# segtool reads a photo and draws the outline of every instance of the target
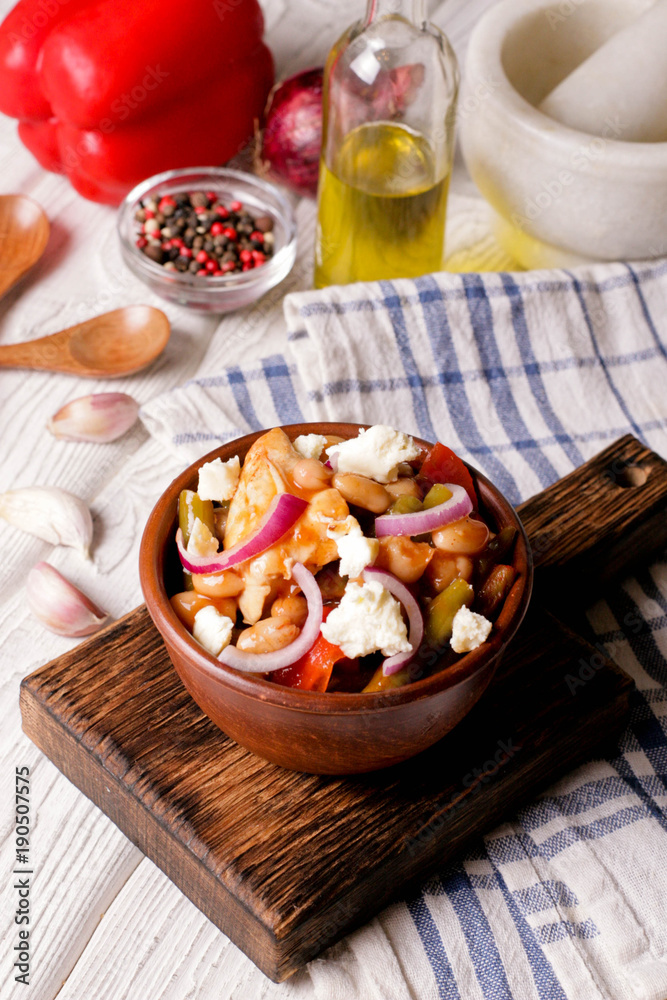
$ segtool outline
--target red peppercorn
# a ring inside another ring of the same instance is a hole
[[[195,258],[197,262],[201,263],[205,263],[209,260],[209,256],[207,252],[202,249],[198,251]]]
[[[229,239],[235,241],[237,240],[237,234],[236,230],[232,227],[225,227],[222,231],[222,235],[226,236]]]
[[[246,249],[240,251],[239,256],[240,260],[244,263],[252,262],[253,256],[252,251]]]
[[[145,220],[151,219],[154,218],[156,213],[154,211],[147,209],[144,210],[145,214]]]
[[[219,204],[213,209],[218,216],[223,219],[227,218],[229,214],[228,210],[223,206],[223,205]]]
[[[264,238],[264,234],[259,230],[254,230],[250,235],[250,240],[255,241],[263,242]]]
[[[242,210],[243,206],[241,201],[235,200],[230,203],[230,210],[234,212],[238,212]]]
[[[204,206],[195,206],[194,210],[196,214],[200,215],[205,213],[209,210]]]
[[[208,191],[207,193],[206,191],[206,197],[212,202],[216,200],[218,196],[216,192],[212,191]]]
[[[136,241],[136,245],[139,249],[143,249],[147,244],[148,242],[146,238],[144,237],[139,237]]]
[[[164,208],[168,206],[176,207],[176,202],[174,198],[169,195],[164,195],[161,199],[158,205],[158,211],[163,212]]]
[[[224,275],[225,272],[219,268],[211,272],[212,277],[213,276],[220,276]]]
[[[205,263],[205,269],[209,272],[214,272],[217,268],[217,262],[211,259],[210,259]]]
[[[180,249],[180,255],[187,258],[192,258],[193,254],[192,250],[184,245],[181,245],[179,249]]]
[[[223,274],[235,270],[235,263],[232,261],[226,261],[220,265],[220,270]]]
[[[252,250],[252,258],[256,264],[260,264],[265,262],[266,258],[265,254],[258,250]]]
[[[253,269],[254,265],[252,261],[251,261],[244,263],[242,266],[242,271],[247,271],[251,269]]]
[[[204,268],[200,268],[196,273],[197,276],[206,276],[210,273]]]
[[[223,226],[222,222],[217,221],[212,224],[210,230],[211,235],[216,236],[222,234],[225,227]]]

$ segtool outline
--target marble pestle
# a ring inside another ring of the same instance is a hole
[[[633,22],[615,34],[553,89],[540,104],[539,110],[566,125],[589,134],[634,142],[667,142],[667,0],[658,0],[655,4]]]

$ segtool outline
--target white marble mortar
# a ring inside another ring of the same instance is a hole
[[[511,255],[526,267],[560,266],[588,260],[643,259],[667,255],[667,142],[623,142],[624,121],[611,116],[601,136],[590,135],[566,126],[537,110],[544,97],[605,41],[652,6],[649,0],[502,0],[481,18],[471,37],[460,104],[459,130],[463,153],[472,178],[499,215],[497,236]]]

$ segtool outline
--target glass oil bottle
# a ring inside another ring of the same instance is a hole
[[[456,106],[459,77],[456,58],[446,37],[424,17],[424,0],[369,0],[365,18],[351,26],[332,48],[325,67],[323,99],[323,138],[318,195],[318,214],[315,259],[315,286],[415,276],[442,269],[447,198],[453,155]]]

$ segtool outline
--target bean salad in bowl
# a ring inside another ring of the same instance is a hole
[[[197,488],[180,490],[175,540],[182,570],[182,586],[169,597],[177,617],[202,648],[224,665],[282,686],[312,692],[383,694],[445,669],[489,641],[516,576],[512,555],[519,531],[511,524],[498,529],[482,512],[470,470],[450,448],[440,442],[427,449],[404,432],[377,424],[346,440],[336,434],[299,434],[292,441],[283,428],[272,428],[253,441],[242,463],[238,455],[204,462],[198,469]]]
[[[296,424],[248,434],[221,445],[182,471],[163,491],[146,522],[138,560],[146,606],[181,683],[211,723],[246,750],[282,767],[319,774],[340,775],[369,772],[405,761],[439,741],[467,715],[488,687],[527,610],[534,575],[529,545],[517,511],[483,474],[464,463],[444,444],[434,444],[388,428],[333,422]],[[206,719],[192,715],[192,725],[208,725]],[[171,697],[186,710],[176,687]],[[146,642],[157,641],[149,626]]]

